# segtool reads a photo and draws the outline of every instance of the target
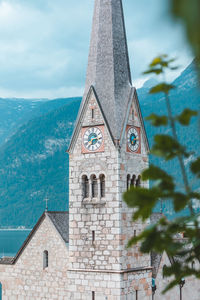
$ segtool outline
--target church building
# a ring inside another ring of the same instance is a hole
[[[69,212],[51,212],[45,211],[15,257],[11,258],[5,257],[0,260],[0,279],[3,291],[2,300],[105,300],[157,300],[200,299],[198,281],[186,281],[184,287],[177,287],[164,296],[161,293],[168,280],[162,278],[162,267],[172,261],[166,256],[143,254],[139,251],[139,244],[127,249],[126,245],[131,236],[139,234],[147,224],[140,222],[132,222],[132,210],[128,208],[123,200],[123,194],[131,185],[148,187],[148,182],[142,182],[140,176],[143,170],[148,167],[148,157],[149,147],[136,90],[132,85],[122,3],[122,0],[95,0],[95,4],[85,89],[81,105],[68,151],[69,157]],[[192,299],[189,295],[191,284],[196,285],[196,291]],[[157,290],[153,287],[152,294],[152,278],[156,280]]]

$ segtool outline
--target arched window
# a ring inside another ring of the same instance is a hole
[[[131,186],[135,186],[136,176],[134,174],[131,179]]]
[[[131,177],[129,173],[127,176],[127,191],[130,187],[130,183],[131,179],[130,181]]]
[[[47,268],[48,266],[48,252],[46,249],[43,253],[43,269]]]
[[[162,269],[163,273],[163,280],[165,277],[164,272],[167,267],[166,263],[163,267],[163,271]]]
[[[98,194],[98,186],[97,179],[95,175],[92,175],[91,178],[91,184],[92,198],[97,198]]]
[[[136,187],[140,187],[141,185],[141,176],[139,175],[136,181]]]
[[[105,196],[105,175],[101,174],[99,178],[100,178],[100,194],[101,198],[104,198]]]
[[[195,261],[193,259],[192,264],[192,269],[195,269]]]
[[[89,181],[87,176],[85,175],[83,175],[82,178],[82,193],[83,199],[86,198],[90,197],[89,196]]]
[[[134,120],[134,119],[135,115],[134,117],[135,113],[133,107],[131,112],[132,116],[132,120]]]

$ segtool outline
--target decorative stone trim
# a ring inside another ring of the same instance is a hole
[[[68,271],[73,272],[84,272],[101,273],[111,273],[118,274],[131,273],[143,271],[152,271],[152,267],[150,265],[149,267],[133,268],[128,269],[124,270],[118,270],[120,271],[114,270],[102,270],[96,269],[98,270],[92,269],[68,269]]]

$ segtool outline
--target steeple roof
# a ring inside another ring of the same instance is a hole
[[[121,0],[95,0],[95,5],[89,55],[85,91],[83,99],[84,102],[91,86],[93,86],[114,139],[116,140],[120,139],[121,132],[126,113],[132,87],[127,45],[122,4]]]

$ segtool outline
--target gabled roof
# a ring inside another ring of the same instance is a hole
[[[122,0],[95,0],[95,5],[92,30],[89,56],[85,88],[85,92],[83,98],[83,102],[85,101],[90,87],[93,86],[98,98],[113,136],[115,140],[119,140],[125,116],[131,90],[132,87],[127,44],[122,4]]]
[[[113,135],[112,134],[111,130],[108,123],[103,110],[102,109],[101,104],[95,91],[93,86],[91,86],[89,90],[86,98],[85,101],[82,101],[76,121],[74,129],[70,143],[69,147],[67,151],[68,152],[69,152],[73,149],[73,145],[74,146],[79,133],[82,126],[82,123],[84,116],[91,94],[93,93],[99,107],[101,113],[105,122],[105,124],[109,132],[111,138],[114,144],[115,144]]]
[[[69,214],[70,213],[61,211],[62,212],[57,211],[47,212],[45,211],[39,219],[38,221],[24,242],[22,246],[17,253],[15,257],[4,257],[0,259],[0,264],[4,264],[9,265],[15,264],[18,259],[21,255],[26,247],[29,243],[39,227],[45,218],[48,217],[51,222],[52,222],[56,229],[59,233],[66,244],[69,240]]]

